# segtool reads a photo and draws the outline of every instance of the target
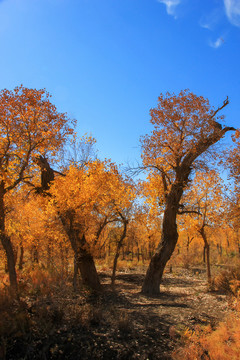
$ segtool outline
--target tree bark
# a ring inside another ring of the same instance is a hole
[[[206,247],[204,242],[203,253],[203,263],[206,264]]]
[[[7,260],[7,264],[9,275],[10,287],[10,291],[12,295],[18,298],[18,290],[17,275],[15,265],[15,258],[13,248],[11,241],[9,237],[2,233],[1,236],[1,241],[6,254]]]
[[[15,256],[13,248],[10,237],[6,235],[5,226],[5,213],[4,198],[5,192],[4,181],[1,181],[0,186],[0,236],[2,245],[6,254],[8,271],[9,272],[10,290],[11,294],[18,299],[19,298],[18,291],[17,275],[16,270]]]
[[[82,233],[80,224],[74,223],[74,213],[69,213],[64,216],[60,215],[61,221],[68,236],[73,250],[74,252],[75,260],[80,271],[82,279],[83,284],[95,291],[101,291],[101,286],[98,275],[93,258],[90,252],[84,233]]]
[[[77,256],[77,264],[79,268],[81,275],[83,284],[95,291],[99,291],[102,289],[101,286],[97,272],[93,258],[89,251],[86,249],[81,247],[78,249]],[[85,236],[83,235],[83,236],[85,240]]]
[[[74,216],[74,212],[70,212],[67,214],[59,214],[61,221],[66,232],[68,236],[76,259],[77,265],[80,271],[82,278],[83,284],[94,290],[98,291],[101,290],[101,286],[92,255],[90,253],[85,237],[84,232],[82,235],[81,232],[80,225],[75,222]],[[54,181],[54,170],[50,166],[47,159],[41,156],[37,160],[39,165],[41,169],[41,182],[40,193],[44,193],[48,196],[47,190],[49,190],[51,181]]]
[[[24,254],[24,248],[22,244],[20,246],[20,254],[18,267],[20,271],[21,270],[23,269],[23,265],[24,261],[23,262]]]
[[[161,174],[165,193],[165,208],[162,227],[162,233],[161,240],[157,249],[150,262],[142,287],[142,293],[149,295],[160,294],[160,285],[165,267],[174,250],[178,240],[178,235],[176,219],[178,214],[184,213],[184,211],[180,211],[180,202],[185,188],[189,181],[189,176],[191,172],[194,161],[201,155],[211,146],[219,141],[224,136],[226,132],[235,129],[231,127],[226,127],[222,129],[215,128],[214,132],[205,137],[199,138],[194,147],[188,151],[182,160],[178,161],[178,165],[174,168],[175,176],[174,180],[167,188],[166,179],[166,174],[159,170]]]
[[[157,249],[150,262],[144,281],[142,288],[142,293],[150,295],[159,294],[160,292],[160,285],[165,267],[173,252],[177,243],[178,237],[177,227],[176,223],[177,209],[176,205],[174,206],[173,198],[172,197],[168,199],[168,204],[165,211],[163,220],[161,241]]]
[[[33,245],[32,248],[32,262],[35,264],[39,264],[39,253],[36,245]]]

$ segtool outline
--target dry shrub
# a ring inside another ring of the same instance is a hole
[[[237,296],[238,293],[240,289],[240,266],[237,267],[230,270],[225,270],[223,271],[215,277],[213,281],[214,287],[216,290],[221,291],[225,293],[229,293],[235,296]]]
[[[67,278],[63,279],[61,272],[51,270],[51,272],[47,269],[39,267],[35,267],[33,268],[29,267],[24,270],[21,274],[21,278],[19,280],[19,284],[20,294],[23,296],[30,295],[34,295],[38,296],[40,295],[47,296],[52,294],[61,289],[61,291],[65,289],[68,280]]]
[[[0,339],[6,338],[10,336],[19,337],[28,334],[31,326],[31,320],[28,313],[25,308],[24,304],[16,302],[15,300],[10,297],[8,293],[4,291],[0,291]]]
[[[63,304],[60,304],[53,300],[51,303],[49,299],[45,302],[43,301],[35,302],[31,310],[32,314],[32,319],[34,322],[35,328],[37,328],[40,334],[47,334],[53,329],[54,329],[59,326],[62,322],[64,317],[65,311]]]
[[[224,322],[220,323],[216,330],[212,330],[210,326],[203,328],[198,327],[195,331],[187,331],[182,339],[184,343],[184,345],[175,350],[172,355],[173,360],[230,360],[240,360],[240,318],[238,317],[231,316]]]
[[[175,251],[174,255],[171,260],[174,264],[176,266],[180,266],[184,268],[184,269],[188,269],[192,267],[193,266],[199,265],[201,262],[198,260],[201,258],[199,252],[195,251],[194,247],[191,252],[190,250],[187,254],[185,251],[185,253],[183,252],[179,254]]]
[[[191,256],[187,254],[188,255],[182,255],[182,264],[183,268],[188,269],[189,269],[193,262],[193,260]]]
[[[86,327],[95,326],[101,325],[100,324],[103,319],[103,310],[101,305],[84,304],[72,303],[65,307],[65,318],[71,321],[71,324],[75,326],[80,324]]]
[[[234,312],[230,315],[213,330],[210,326],[204,327],[198,327],[193,331],[187,330],[181,338],[182,345],[177,348],[172,355],[173,360],[232,360],[240,360],[240,281],[236,278],[239,274],[238,270],[228,272],[222,272],[217,279],[217,284],[221,290],[230,291],[232,294],[232,299],[229,304]]]
[[[128,313],[125,311],[121,311],[118,316],[117,325],[118,329],[123,333],[129,333],[131,329],[132,325],[130,321]]]
[[[101,321],[103,318],[103,311],[100,305],[96,306],[90,305],[91,304],[87,304],[81,308],[81,321],[84,326],[88,326],[90,325],[95,326],[99,325]]]

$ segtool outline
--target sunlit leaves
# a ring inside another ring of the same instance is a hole
[[[61,146],[65,140],[67,135],[69,135],[73,132],[70,121],[66,114],[58,112],[56,108],[50,101],[50,94],[43,89],[41,90],[30,89],[20,86],[11,91],[5,89],[0,92],[0,130],[1,134],[0,139],[0,178],[6,182],[9,187],[14,187],[18,182],[22,180],[25,172],[27,171],[35,156],[48,153],[54,155]]]

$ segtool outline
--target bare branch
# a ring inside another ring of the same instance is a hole
[[[228,95],[227,97],[224,101],[222,106],[218,107],[213,113],[210,118],[211,119],[212,119],[216,116],[219,111],[220,111],[229,104],[229,102]]]
[[[187,214],[196,214],[201,216],[202,215],[199,211],[193,210],[178,210],[177,213],[178,215]]]

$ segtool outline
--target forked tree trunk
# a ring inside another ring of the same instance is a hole
[[[191,239],[188,235],[187,240],[187,255],[189,252],[189,247],[194,238],[195,237],[191,237]]]
[[[188,183],[194,161],[201,155],[211,146],[219,141],[224,136],[226,132],[235,129],[231,127],[226,127],[222,129],[216,127],[214,131],[207,136],[201,138],[195,143],[194,147],[187,152],[181,162],[175,168],[175,179],[168,187],[167,182],[167,174],[159,168],[159,170],[162,177],[162,181],[165,193],[165,208],[163,220],[161,241],[157,249],[150,262],[144,281],[142,288],[142,292],[149,295],[158,294],[160,293],[160,285],[162,278],[164,269],[174,250],[178,239],[178,235],[176,219],[178,213],[184,213],[184,211],[179,211],[180,203],[184,189]],[[228,102],[225,102],[223,106],[213,113],[213,118],[221,108],[222,109]]]
[[[68,236],[76,259],[77,265],[80,271],[82,278],[83,284],[87,286],[93,290],[99,291],[101,287],[99,279],[93,258],[89,250],[84,234],[81,234],[81,229],[79,229],[79,224],[74,222],[74,212],[69,213],[65,215],[59,214],[61,221],[66,232]],[[49,191],[50,184],[54,179],[54,170],[50,166],[47,159],[41,156],[37,160],[39,165],[41,169],[41,187],[38,192],[40,193]]]
[[[122,234],[117,244],[117,247],[114,259],[113,265],[113,269],[111,279],[111,284],[114,288],[116,275],[117,263],[120,253],[120,251],[123,245],[123,242],[126,236],[128,220],[124,220],[124,226]]]
[[[81,230],[79,224],[74,223],[74,213],[69,213],[64,216],[60,215],[61,221],[67,234],[74,252],[74,255],[77,266],[81,273],[82,283],[91,289],[95,291],[101,291],[101,286],[98,275],[93,258],[90,252],[84,233],[81,235]]]

